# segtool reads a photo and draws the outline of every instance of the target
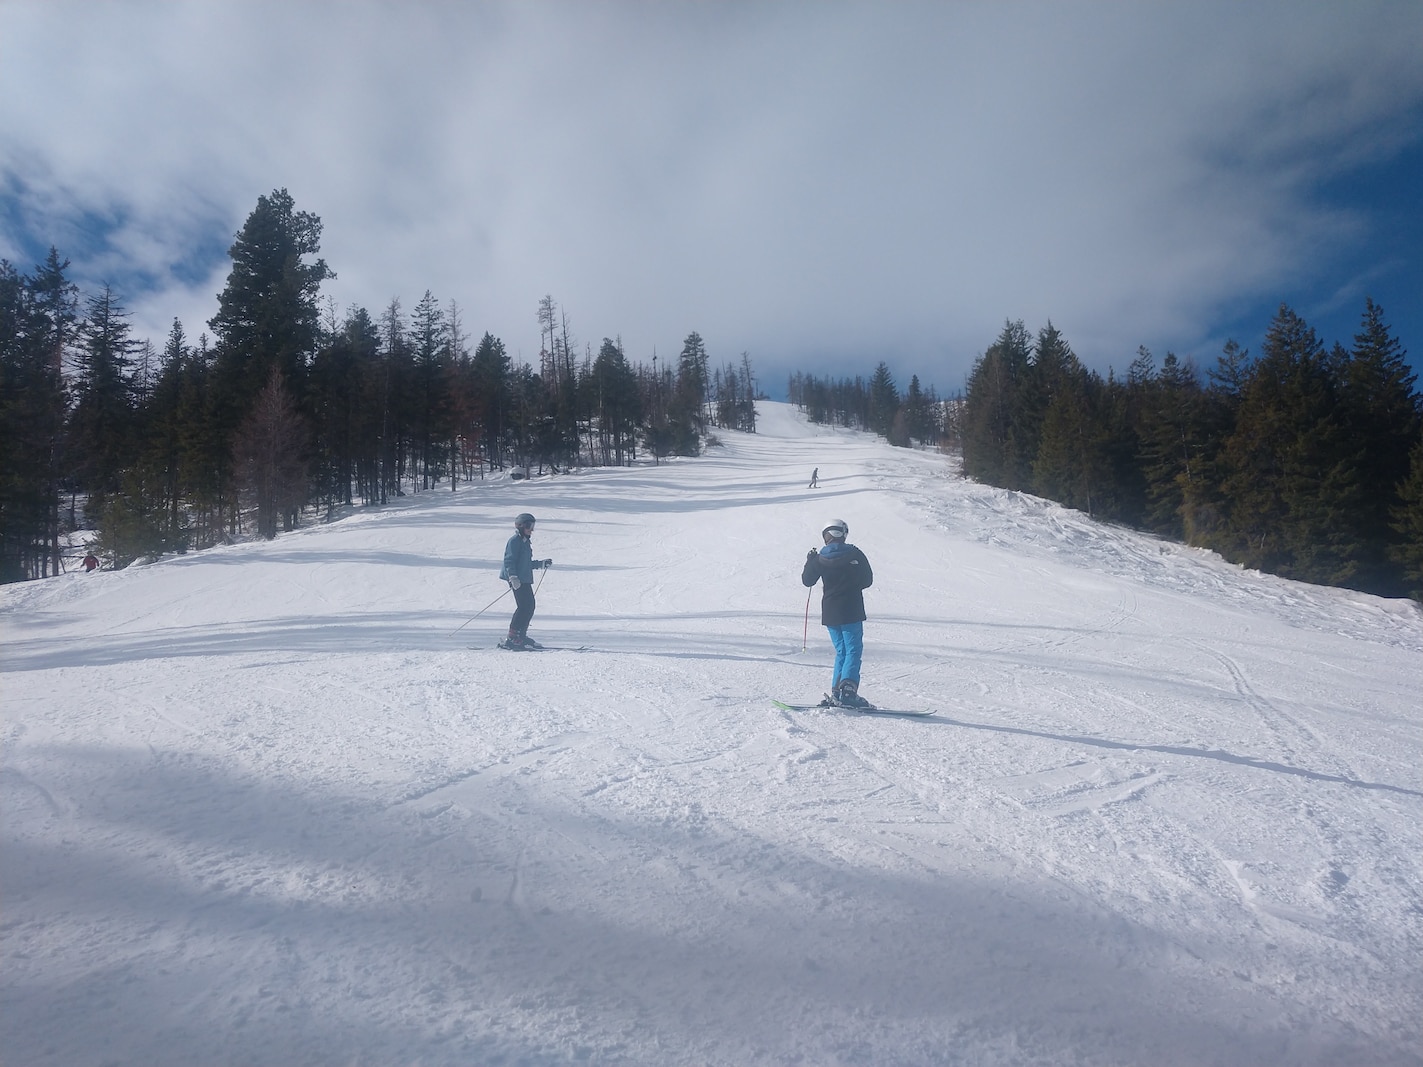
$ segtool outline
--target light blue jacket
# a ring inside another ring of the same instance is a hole
[[[503,563],[499,577],[502,581],[517,576],[524,584],[531,584],[533,580],[532,572],[535,566],[532,556],[531,539],[517,532],[508,541],[504,552]]]

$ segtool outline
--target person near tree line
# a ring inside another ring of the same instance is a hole
[[[818,485],[818,467],[813,470],[813,472],[807,488],[816,488]]]
[[[532,514],[524,512],[514,519],[515,533],[507,542],[499,578],[507,582],[514,594],[516,606],[506,638],[499,647],[516,651],[537,650],[544,647],[528,637],[527,630],[536,608],[532,570],[550,568],[553,559],[533,560],[531,540],[536,520]]]
[[[85,556],[82,564],[87,574],[99,568],[100,562],[96,556],[91,552]]]
[[[873,584],[873,574],[869,560],[859,548],[847,543],[848,525],[842,518],[825,523],[822,529],[823,548],[808,551],[802,574],[803,585],[810,589],[818,582],[823,582],[821,621],[827,628],[835,653],[831,690],[826,701],[846,707],[866,707],[870,704],[858,694],[863,650],[863,627],[867,616],[862,592]]]

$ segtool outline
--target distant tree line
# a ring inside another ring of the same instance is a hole
[[[113,567],[147,556],[204,547],[253,533],[269,538],[296,525],[304,513],[386,502],[393,496],[479,478],[494,470],[528,473],[699,453],[714,426],[754,431],[756,390],[749,355],[714,370],[700,334],[690,332],[676,361],[631,362],[617,338],[579,351],[566,313],[546,296],[536,310],[542,340],[538,368],[514,363],[501,340],[486,332],[475,342],[454,302],[442,306],[428,290],[408,315],[397,298],[377,315],[356,306],[342,314],[318,296],[321,284],[335,275],[319,257],[322,222],[281,189],[260,198],[229,251],[233,264],[210,327],[194,344],[176,319],[160,351],[133,336],[125,309],[109,287],[82,299],[56,249],[30,274],[0,260],[0,580],[8,582],[60,573],[69,532],[97,528],[99,549]]]
[[[906,392],[901,396],[888,365],[881,360],[868,381],[863,378],[819,378],[798,372],[791,375],[788,385],[788,400],[802,410],[811,422],[869,430],[882,436],[892,444],[903,447],[951,443],[957,439],[956,408],[952,403],[941,401],[933,389],[924,391],[917,376],[912,376]]]
[[[1051,322],[1033,339],[1021,321],[1010,323],[974,365],[964,399],[960,428],[965,474],[992,485],[1031,492],[1096,516],[1218,551],[1228,560],[1297,579],[1395,596],[1423,594],[1423,410],[1402,347],[1385,323],[1382,310],[1369,299],[1351,349],[1325,346],[1299,315],[1281,305],[1256,359],[1231,341],[1204,379],[1192,362],[1168,353],[1160,364],[1142,347],[1123,381],[1087,370]]]
[[[538,367],[514,363],[500,338],[467,334],[458,306],[425,294],[408,315],[396,298],[377,316],[358,306],[340,314],[318,291],[333,274],[319,257],[321,222],[280,189],[260,198],[229,251],[233,264],[210,327],[194,344],[176,320],[161,349],[133,337],[126,310],[109,287],[82,298],[56,249],[28,275],[0,259],[0,581],[59,574],[70,532],[93,528],[110,565],[295,527],[301,518],[508,471],[521,474],[698,454],[715,426],[754,431],[756,388],[748,353],[714,370],[701,335],[690,332],[676,361],[631,362],[616,338],[579,351],[566,312],[546,296],[535,309],[541,337]],[[963,399],[944,401],[913,378],[902,396],[885,362],[866,380],[792,375],[788,395],[815,422],[865,428],[898,445],[961,446],[967,475],[1217,551],[1229,559],[1289,577],[1392,595],[1423,595],[1423,409],[1404,352],[1370,299],[1352,348],[1326,348],[1301,318],[1282,305],[1255,360],[1232,341],[1204,377],[1190,361],[1140,350],[1124,381],[1087,370],[1051,322],[1033,338],[1021,322],[1011,322],[975,364]]]

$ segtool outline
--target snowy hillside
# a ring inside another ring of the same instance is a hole
[[[1413,605],[1247,573],[1200,552],[1107,527],[1040,501],[960,481],[946,459],[806,424],[786,405],[761,404],[760,434],[730,434],[699,460],[463,487],[260,543],[0,590],[3,848],[0,858],[0,1063],[33,1064],[1418,1064],[1423,1058],[1423,621]],[[881,705],[935,708],[924,721],[779,710],[769,700],[817,699],[829,683],[830,650],[813,595],[807,649],[801,563],[827,518],[842,517],[874,566],[862,693]],[[512,598],[457,629],[500,594],[499,556],[517,511],[536,513],[535,555],[551,557],[531,635],[586,651],[498,652]]]

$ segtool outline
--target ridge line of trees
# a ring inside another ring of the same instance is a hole
[[[971,369],[960,421],[964,470],[969,477],[1004,488],[1031,492],[1095,516],[1217,551],[1231,562],[1309,582],[1353,588],[1382,595],[1423,597],[1423,406],[1404,352],[1373,300],[1368,298],[1352,348],[1326,347],[1309,325],[1285,304],[1274,317],[1257,359],[1231,340],[1208,373],[1168,352],[1159,366],[1149,350],[1140,347],[1124,381],[1088,370],[1050,321],[1033,339],[1021,321],[1009,322]]]
[[[924,390],[917,375],[913,375],[902,397],[886,362],[880,361],[868,381],[864,377],[820,378],[799,372],[790,375],[787,394],[789,401],[801,409],[813,423],[863,429],[879,434],[895,446],[943,446],[957,441],[957,405],[940,399],[933,387]]]
[[[457,303],[441,304],[428,289],[408,317],[396,298],[375,318],[361,306],[340,313],[318,290],[335,275],[319,255],[322,223],[282,189],[260,198],[228,251],[233,264],[208,333],[191,342],[176,319],[160,353],[133,337],[127,313],[109,287],[82,300],[57,249],[30,274],[0,259],[0,582],[60,574],[70,531],[97,528],[97,550],[116,568],[146,556],[211,546],[250,533],[269,538],[311,515],[467,481],[500,469],[522,474],[699,454],[714,426],[754,432],[756,386],[749,355],[714,369],[701,335],[690,332],[676,361],[631,362],[618,337],[578,348],[567,312],[546,295],[537,306],[542,345],[537,368],[513,362],[502,340],[486,332],[472,347]]]
[[[268,538],[310,516],[510,470],[516,475],[699,454],[713,426],[754,432],[757,391],[749,355],[714,369],[700,334],[689,333],[676,360],[630,362],[618,337],[579,347],[567,312],[546,295],[535,310],[541,339],[537,368],[512,362],[502,341],[486,331],[473,348],[457,303],[440,304],[428,289],[408,317],[396,298],[375,318],[361,306],[340,313],[318,290],[334,274],[319,256],[322,225],[283,189],[261,197],[228,251],[233,265],[209,328],[194,345],[176,319],[160,353],[133,336],[126,311],[109,286],[82,299],[56,249],[28,275],[0,259],[0,582],[61,573],[69,532],[98,529],[97,549],[117,568],[138,558],[219,544],[250,532]],[[1051,321],[1033,338],[1021,321],[1010,322],[973,366],[964,398],[944,401],[913,378],[902,396],[883,361],[868,379],[791,375],[787,394],[813,421],[868,429],[901,446],[962,447],[965,474],[991,485],[1036,493],[1092,515],[1218,551],[1228,560],[1301,580],[1423,599],[1423,405],[1401,346],[1370,298],[1351,349],[1325,346],[1302,319],[1282,304],[1256,359],[1231,340],[1207,373],[1168,352],[1161,364],[1143,347],[1122,380],[1087,370]]]

